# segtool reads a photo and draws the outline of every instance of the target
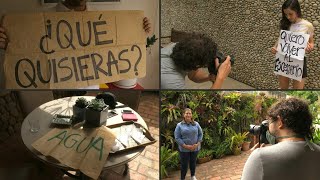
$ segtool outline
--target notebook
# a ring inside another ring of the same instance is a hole
[[[123,113],[122,116],[123,121],[137,121],[138,120],[137,116],[133,113]]]

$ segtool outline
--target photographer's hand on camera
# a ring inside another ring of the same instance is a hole
[[[220,89],[222,86],[222,84],[231,71],[231,57],[229,56],[227,56],[226,60],[221,64],[218,70],[218,71],[215,81],[212,86],[211,89]]]
[[[262,148],[264,147],[271,146],[271,144],[267,144],[263,143],[259,145],[259,143],[256,143],[255,146],[253,146],[250,150],[250,151],[254,151],[255,149]]]

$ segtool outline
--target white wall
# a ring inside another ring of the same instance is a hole
[[[142,10],[145,12],[145,16],[149,18],[152,25],[152,31],[150,34],[151,37],[154,33],[158,39],[159,35],[159,0],[121,0],[121,3],[107,4],[101,5],[90,5],[90,9],[101,10]],[[140,84],[146,89],[159,89],[159,39],[147,53],[147,73],[145,78],[139,79]],[[39,0],[0,0],[0,14],[12,12],[37,12],[46,11],[49,7],[42,6]]]

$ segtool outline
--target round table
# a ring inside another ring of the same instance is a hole
[[[84,97],[89,101],[96,97],[90,96],[73,96],[54,100],[46,103],[33,110],[24,120],[21,127],[21,134],[23,142],[25,145],[36,157],[44,162],[65,170],[74,170],[67,166],[60,163],[56,160],[52,158],[43,155],[34,149],[31,145],[35,141],[46,134],[52,129],[50,126],[53,118],[55,114],[73,115],[73,106],[76,100],[80,97]],[[140,147],[133,150],[130,150],[113,154],[110,153],[104,166],[103,170],[104,170],[124,165],[138,156],[143,151],[145,147]],[[121,117],[121,111],[125,109],[130,110],[135,113],[138,119],[137,122],[147,129],[148,129],[146,124],[142,117],[139,114],[129,107],[123,107],[121,103],[118,102],[117,105],[121,108],[115,108],[116,116],[107,119],[105,126],[122,123],[123,121]],[[37,133],[33,133],[30,130],[29,119],[35,119],[35,118],[39,119],[40,129]]]

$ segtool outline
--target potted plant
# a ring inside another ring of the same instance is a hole
[[[85,114],[86,108],[88,105],[88,101],[83,97],[81,97],[77,99],[74,106],[73,107],[73,118],[77,121],[83,121],[85,118]]]
[[[250,132],[245,132],[241,134],[242,133],[236,133],[233,129],[233,134],[231,138],[230,150],[231,148],[232,150],[234,155],[239,155],[241,152],[241,148],[243,143],[245,139],[249,133]]]
[[[107,120],[108,112],[108,106],[105,104],[103,99],[96,99],[96,98],[91,100],[87,107],[87,109],[85,113],[86,124],[90,124],[96,127],[98,127],[104,122]]]
[[[215,151],[206,149],[201,149],[198,154],[197,158],[197,162],[200,164],[202,163],[209,162],[212,158],[213,152]]]
[[[216,159],[220,159],[221,158],[226,154],[229,149],[230,143],[228,140],[228,139],[224,141],[223,142],[216,146],[215,147],[213,153],[213,154]]]
[[[244,141],[242,145],[242,151],[246,151],[250,149],[251,140],[247,137]]]

